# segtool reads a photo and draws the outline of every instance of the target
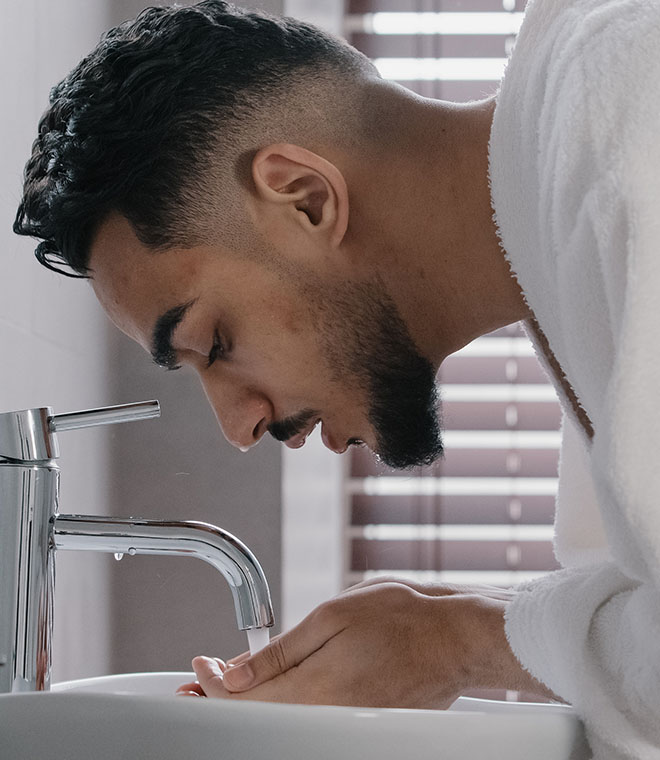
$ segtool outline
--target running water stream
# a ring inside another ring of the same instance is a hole
[[[264,648],[269,644],[269,629],[266,627],[250,629],[246,630],[250,654],[253,655]]]

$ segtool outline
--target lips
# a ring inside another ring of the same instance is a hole
[[[312,432],[320,420],[321,419],[317,419],[304,431],[288,439],[284,442],[286,446],[292,449],[296,449],[302,447],[304,444],[308,435]]]
[[[327,429],[326,423],[322,423],[322,430],[321,434],[324,445],[329,449],[335,453],[340,454],[344,453],[348,447],[344,443],[341,447],[336,443],[331,434]]]
[[[345,452],[348,447],[346,443],[342,445],[338,444],[329,431],[326,424],[323,421],[321,431],[322,441],[327,448],[335,453],[340,454]],[[304,431],[288,439],[284,443],[288,448],[295,449],[302,447],[305,443],[307,438],[312,432],[320,421],[322,420],[318,419]]]

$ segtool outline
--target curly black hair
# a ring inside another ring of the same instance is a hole
[[[46,267],[70,276],[89,277],[89,250],[96,228],[112,210],[127,217],[142,243],[156,249],[195,243],[194,220],[190,218],[191,197],[209,190],[202,180],[208,167],[245,123],[274,92],[285,92],[292,76],[322,68],[343,76],[370,66],[366,58],[341,40],[300,21],[242,9],[220,0],[205,0],[191,7],[146,8],[138,17],[108,32],[89,55],[50,93],[50,106],[43,115],[25,172],[23,194],[13,229],[18,234],[40,238],[35,257]]]

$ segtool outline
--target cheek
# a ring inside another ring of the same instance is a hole
[[[283,345],[285,350],[290,344],[294,345],[313,341],[314,327],[309,309],[299,302],[286,300],[276,295],[263,300],[261,306],[261,316],[259,322],[262,333],[269,343],[275,342]]]
[[[311,322],[309,310],[303,306],[300,302],[294,301],[284,303],[274,300],[271,304],[271,311],[272,317],[275,322],[279,323],[281,332],[283,335],[295,338],[304,335],[306,331],[310,329]]]
[[[254,326],[249,336],[245,336],[260,356],[260,363],[263,369],[272,372],[275,367],[278,374],[290,376],[292,370],[297,376],[300,383],[308,373],[318,375],[319,365],[323,364],[323,343],[315,313],[303,294],[278,283],[272,283],[270,289],[263,288],[257,311],[245,322]]]
[[[299,338],[304,335],[305,329],[309,329],[310,325],[310,321],[308,317],[306,319],[298,310],[292,309],[288,309],[282,315],[282,330],[283,334],[293,339]]]

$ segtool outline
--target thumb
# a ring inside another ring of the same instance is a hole
[[[316,609],[293,629],[275,638],[264,648],[247,659],[239,659],[239,663],[228,667],[223,676],[225,689],[232,692],[244,691],[274,678],[297,666],[304,660],[320,648],[339,631],[340,626],[327,615],[320,615]]]
[[[227,690],[234,692],[243,691],[269,680],[286,671],[297,663],[286,637],[280,637],[254,655],[235,666],[229,666],[224,675],[224,685]]]

